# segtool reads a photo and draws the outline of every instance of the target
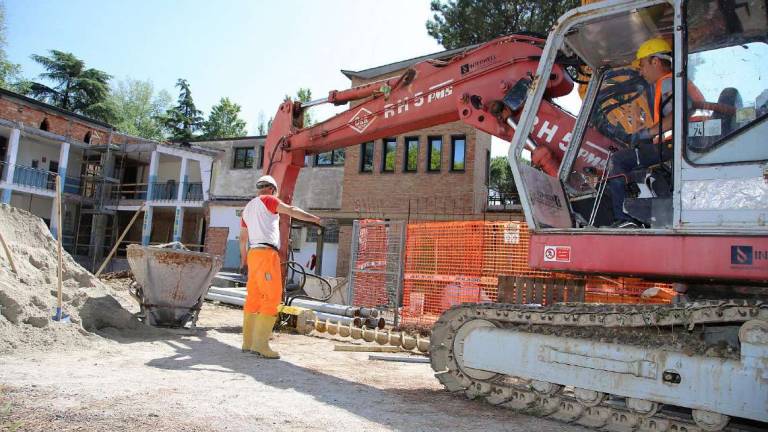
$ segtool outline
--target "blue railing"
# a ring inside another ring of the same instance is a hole
[[[55,178],[56,174],[48,171],[19,165],[15,165],[13,176],[13,183],[17,185],[24,186],[36,189],[48,190],[55,191]]]
[[[185,183],[183,193],[183,201],[203,201],[203,196],[202,183]]]
[[[171,180],[166,182],[155,182],[151,184],[151,195],[150,199],[157,201],[176,201],[178,196],[178,185],[175,181]]]

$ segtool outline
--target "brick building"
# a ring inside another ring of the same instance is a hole
[[[45,220],[54,235],[58,235],[54,205],[56,175],[63,181],[62,240],[65,248],[88,268],[94,269],[99,265],[135,212],[143,205],[143,217],[130,230],[121,249],[131,243],[147,244],[180,241],[193,246],[201,244],[204,230],[203,206],[208,197],[212,161],[219,152],[208,149],[172,146],[116,132],[112,126],[5,90],[0,89],[0,184],[2,202],[29,211]]]
[[[487,182],[492,137],[461,122],[454,122],[361,144],[347,148],[342,191],[341,212],[345,219],[368,218],[395,220],[426,220],[485,219],[488,208],[488,193]],[[446,60],[466,49],[462,48],[437,53],[359,71],[342,70],[342,74],[351,79],[351,87],[400,75],[411,65],[430,59]],[[348,274],[352,225],[342,224],[339,236],[339,256],[337,262],[337,275]]]

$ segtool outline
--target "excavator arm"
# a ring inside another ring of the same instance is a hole
[[[515,118],[523,103],[502,103],[506,95],[525,94],[516,90],[531,84],[544,43],[542,39],[528,36],[513,35],[499,38],[455,56],[447,61],[427,60],[414,65],[400,75],[341,91],[331,91],[326,99],[303,104],[289,99],[280,104],[265,143],[265,169],[280,185],[279,198],[287,203],[291,203],[297,177],[307,155],[322,153],[369,141],[459,120],[500,138],[510,140],[514,132]],[[539,112],[544,131],[533,134],[529,143],[534,165],[555,177],[567,140],[566,134],[573,129],[574,117],[553,103],[551,99],[571,93],[573,82],[564,68],[557,66],[553,70],[546,85],[546,101]],[[303,126],[304,110],[321,103],[342,104],[360,100],[357,105],[321,123],[307,127]],[[281,257],[286,258],[290,220],[285,216],[281,220]]]

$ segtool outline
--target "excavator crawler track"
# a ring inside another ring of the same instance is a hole
[[[740,422],[718,413],[693,410],[682,407],[666,407],[652,400],[643,400],[567,386],[562,383],[550,383],[468,368],[463,365],[462,335],[474,328],[488,326],[520,332],[559,336],[571,339],[634,346],[727,360],[739,359],[738,347],[707,343],[701,335],[707,326],[740,325],[751,320],[768,321],[768,303],[743,300],[705,301],[679,305],[557,304],[548,307],[502,304],[463,304],[447,310],[434,325],[430,344],[431,364],[437,379],[451,392],[460,392],[470,399],[483,398],[491,404],[537,416],[550,418],[602,430],[621,431],[728,431],[761,430],[768,425],[740,426]]]

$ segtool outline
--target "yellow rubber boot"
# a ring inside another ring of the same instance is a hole
[[[271,316],[260,314],[256,314],[251,350],[262,357],[270,359],[276,359],[280,358],[280,355],[269,347],[269,338],[277,318],[277,316]]]
[[[255,322],[255,318],[257,314],[243,312],[243,329],[242,331],[243,335],[242,352],[249,352],[253,350],[253,335]]]

